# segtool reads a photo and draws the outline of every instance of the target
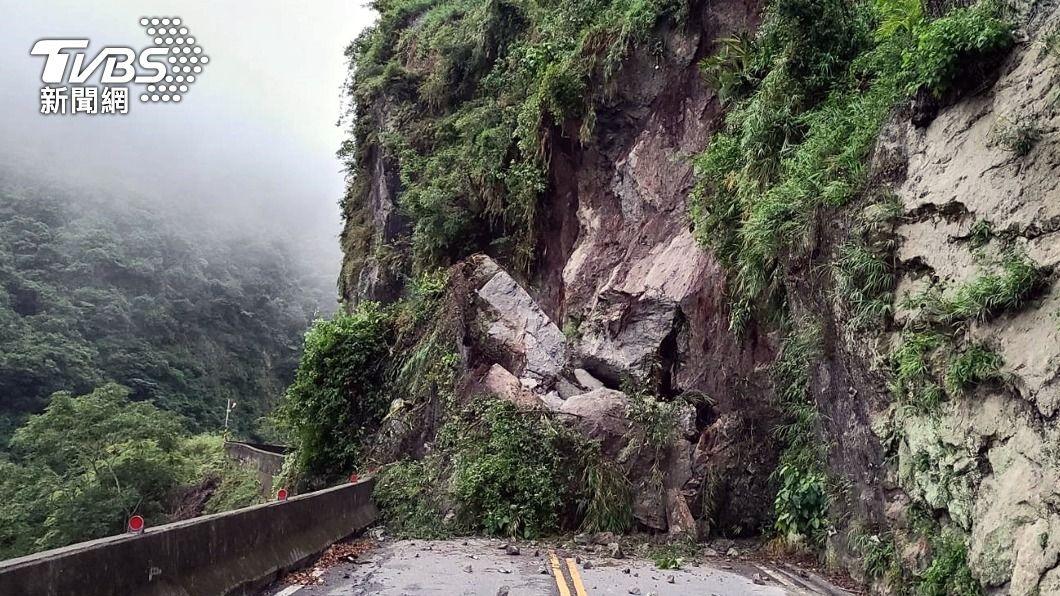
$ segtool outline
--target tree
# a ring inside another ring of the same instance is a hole
[[[161,410],[150,403],[129,401],[129,389],[115,384],[107,384],[86,395],[75,396],[68,392],[55,393],[44,413],[32,417],[16,431],[11,442],[18,463],[2,462],[3,487],[11,497],[0,511],[0,556],[54,547],[121,532],[128,517],[137,513],[154,522],[164,521],[165,501],[180,479],[181,466],[175,451],[182,436],[182,425],[176,415]],[[36,536],[30,545],[27,536]]]

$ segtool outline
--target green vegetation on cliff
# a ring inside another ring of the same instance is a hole
[[[349,92],[356,106],[354,134],[341,151],[353,180],[343,206],[348,223],[360,221],[369,189],[369,159],[380,152],[399,164],[402,189],[398,205],[413,224],[413,252],[420,267],[450,263],[476,250],[489,250],[526,269],[534,257],[538,197],[546,188],[550,130],[579,122],[583,139],[594,129],[596,103],[610,92],[608,83],[633,43],[645,43],[658,23],[668,15],[678,16],[685,4],[678,0],[588,0],[570,3],[544,0],[377,0],[374,5],[381,15],[376,26],[363,34],[347,51],[353,71]],[[362,235],[347,232],[347,247]]]
[[[960,91],[962,80],[1014,44],[1014,27],[1002,18],[1000,6],[990,1],[948,10],[941,18],[929,18],[918,0],[881,0],[849,3],[838,0],[774,0],[768,4],[758,33],[724,40],[701,66],[726,108],[725,124],[695,161],[697,182],[688,205],[697,240],[709,247],[728,270],[732,330],[742,332],[752,323],[791,328],[773,370],[776,398],[785,418],[778,435],[784,450],[774,477],[779,486],[775,503],[777,532],[791,542],[820,539],[832,524],[826,462],[828,455],[816,402],[806,392],[815,361],[812,313],[790,314],[788,293],[806,289],[789,287],[793,261],[800,264],[797,282],[813,285],[805,268],[811,248],[821,248],[814,235],[822,213],[835,213],[862,197],[863,210],[832,252],[833,289],[855,330],[883,329],[893,313],[895,278],[893,227],[902,207],[884,193],[867,188],[869,158],[880,131],[903,101],[940,102]],[[896,393],[902,402],[930,412],[945,398],[938,349],[949,341],[942,332],[911,328],[894,354]],[[942,319],[953,322],[985,316],[1021,301],[1035,282],[1035,268],[1010,261],[1001,274],[984,279],[935,303]],[[915,583],[921,593],[974,593],[963,551],[938,551],[929,571]],[[971,347],[948,361],[948,385],[954,394],[998,377],[999,357],[981,347]],[[876,568],[891,567],[891,562],[877,561]]]
[[[714,57],[704,62],[704,71],[728,103],[725,126],[696,160],[697,184],[689,205],[698,240],[710,246],[731,272],[732,328],[741,330],[761,306],[776,314],[784,298],[783,260],[804,242],[817,208],[847,204],[864,188],[867,158],[879,131],[899,101],[920,90],[940,95],[948,91],[963,68],[1013,44],[1012,27],[998,17],[998,8],[989,2],[952,10],[944,19],[926,20],[917,1],[882,0],[876,5],[866,2],[852,4],[835,0],[778,0],[770,4],[758,35],[728,41]],[[870,274],[865,281],[878,284]]]

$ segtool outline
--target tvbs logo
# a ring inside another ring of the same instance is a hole
[[[179,103],[210,60],[180,18],[158,17],[144,17],[139,21],[154,44],[138,51],[128,47],[105,47],[90,57],[87,51],[89,39],[41,39],[34,44],[29,54],[44,57],[41,94],[41,114],[128,114],[130,84],[140,87],[139,98],[140,102]],[[85,85],[97,75],[101,86]]]

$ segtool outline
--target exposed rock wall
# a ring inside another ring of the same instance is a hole
[[[734,534],[757,532],[766,521],[772,501],[767,479],[776,462],[771,430],[777,418],[771,408],[765,366],[774,356],[776,340],[752,328],[741,338],[729,332],[725,273],[712,255],[696,246],[688,225],[685,202],[694,178],[689,157],[703,148],[722,116],[717,100],[703,82],[697,62],[712,49],[716,40],[756,26],[757,6],[743,3],[713,3],[701,6],[685,28],[666,33],[661,53],[634,52],[616,78],[614,99],[597,111],[597,128],[590,143],[556,142],[552,156],[552,188],[543,198],[543,212],[560,224],[546,229],[534,286],[544,308],[572,332],[571,365],[583,368],[616,390],[625,375],[653,376],[660,394],[671,397],[690,390],[705,393],[715,405],[701,416],[691,451],[680,454],[690,480],[679,487],[691,510],[701,513],[704,471],[722,485],[709,488],[721,501],[712,505],[718,530]]]
[[[987,344],[1003,357],[1005,381],[945,404],[940,415],[903,417],[898,455],[898,477],[910,492],[970,532],[969,564],[984,586],[1017,595],[1060,593],[1060,460],[1057,453],[1060,437],[1055,418],[1060,400],[1060,287],[1055,272],[1060,260],[1060,116],[1057,106],[1057,57],[1043,45],[1044,34],[1058,25],[1060,12],[1046,6],[1028,21],[1029,38],[1003,63],[999,80],[989,90],[943,110],[925,130],[909,126],[895,131],[897,143],[907,160],[907,176],[896,192],[910,215],[898,229],[901,243],[897,254],[905,272],[900,281],[899,295],[913,293],[929,282],[952,288],[976,279],[1005,249],[1023,252],[1046,271],[1046,282],[1030,303],[1018,311],[969,325],[963,340]],[[1002,141],[1003,133],[1015,127],[1035,127],[1042,139],[1021,155]],[[993,235],[987,240],[972,233],[977,223],[989,221]]]

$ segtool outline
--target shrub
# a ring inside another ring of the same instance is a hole
[[[681,570],[685,559],[671,550],[667,550],[655,554],[652,559],[657,569],[662,570]]]
[[[206,480],[217,480],[217,485],[207,501],[203,510],[204,515],[232,510],[262,502],[264,498],[261,485],[256,472],[226,457],[223,446],[224,440],[220,435],[197,435],[181,440],[176,457],[183,463],[182,483],[186,485],[194,485]]]
[[[987,245],[994,235],[993,224],[990,220],[977,220],[970,229],[969,238],[970,243],[973,249],[977,249]]]
[[[944,532],[932,541],[933,558],[931,564],[918,578],[917,595],[922,596],[977,596],[983,593],[979,583],[972,575],[967,563],[967,546],[964,538],[953,531]]]
[[[496,535],[531,538],[556,529],[567,483],[566,475],[572,473],[572,466],[565,465],[556,444],[556,431],[547,419],[539,418],[540,413],[520,411],[508,401],[482,398],[474,402],[453,430],[455,445],[453,491],[462,520],[470,529]]]
[[[582,459],[583,476],[581,480],[582,488],[579,511],[583,518],[580,530],[584,532],[605,532],[624,533],[633,526],[632,496],[632,487],[624,471],[617,463],[602,458],[598,445],[585,449]]]
[[[945,394],[935,380],[935,374],[931,358],[936,349],[945,344],[946,338],[940,334],[930,331],[904,332],[899,344],[891,355],[894,378],[891,389],[900,402],[911,405],[921,412],[931,412],[944,400]]]
[[[836,291],[849,306],[851,314],[851,324],[857,329],[867,329],[883,322],[892,311],[893,291],[895,284],[895,276],[891,264],[876,251],[862,242],[854,240],[841,246],[835,263],[836,273]]]
[[[1013,122],[1006,120],[998,121],[994,136],[995,140],[1001,147],[1019,157],[1026,156],[1037,144],[1041,140],[1044,130],[1036,124],[1024,121]]]
[[[782,463],[789,463],[800,469],[813,469],[819,466],[823,456],[821,445],[817,438],[819,415],[809,390],[811,368],[820,356],[820,329],[817,324],[801,321],[785,336],[780,355],[774,363],[771,371],[776,406],[787,420],[776,429],[776,434],[783,444]]]
[[[635,426],[643,431],[643,436],[639,438],[645,446],[658,450],[665,448],[670,444],[676,435],[678,409],[681,404],[675,401],[664,401],[651,389],[650,382],[641,382],[629,377],[623,380],[622,389],[628,396],[628,416]]]
[[[879,534],[853,533],[849,542],[854,551],[861,556],[862,569],[867,577],[874,579],[886,578],[891,579],[901,575],[900,561],[897,554],[893,535],[887,534]]]
[[[440,460],[434,456],[423,460],[404,460],[385,466],[379,473],[372,498],[378,505],[389,531],[396,536],[404,538],[433,539],[447,536],[451,532],[443,523],[441,508],[447,494]]]
[[[343,477],[358,468],[364,439],[377,428],[390,403],[382,389],[382,379],[387,361],[391,322],[389,317],[376,303],[364,302],[352,314],[340,313],[331,320],[318,320],[306,334],[304,354],[293,382],[280,409],[279,417],[291,429],[298,448],[297,455],[299,468],[311,478],[322,480]]]
[[[824,451],[818,437],[819,414],[809,392],[811,367],[820,355],[820,328],[816,325],[803,321],[796,324],[794,329],[785,337],[780,355],[773,366],[772,375],[777,406],[788,420],[775,431],[783,446],[779,465],[771,477],[779,486],[774,502],[774,529],[789,545],[806,544],[819,545],[828,526],[828,500],[823,469]]]
[[[1045,35],[1042,40],[1044,49],[1055,57],[1060,59],[1060,26],[1053,28],[1050,32]]]
[[[775,517],[774,525],[776,532],[791,545],[804,543],[819,544],[823,541],[829,524],[827,515],[828,499],[825,487],[825,478],[822,472],[811,471],[791,465],[782,465],[775,474],[781,483],[775,499]]]
[[[902,65],[909,79],[907,88],[910,93],[922,88],[940,96],[952,88],[963,67],[979,62],[993,54],[1011,47],[1014,42],[1014,25],[1000,18],[1000,5],[990,1],[983,1],[968,7],[956,8],[941,18],[928,22],[917,29],[915,45],[903,54]]]

